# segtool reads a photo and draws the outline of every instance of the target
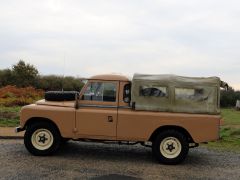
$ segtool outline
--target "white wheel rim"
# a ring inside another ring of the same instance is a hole
[[[160,144],[160,151],[162,155],[166,158],[170,159],[175,158],[181,153],[182,147],[181,143],[180,142],[177,138],[173,137],[166,137],[168,138],[164,138]]]
[[[33,134],[31,138],[32,145],[37,149],[40,150],[45,150],[51,147],[53,143],[53,136],[51,132],[49,130],[45,129],[37,129]]]

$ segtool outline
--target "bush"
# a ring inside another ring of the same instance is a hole
[[[227,91],[221,91],[221,96],[220,103],[221,107],[235,107],[237,99],[238,100],[240,100],[240,91],[235,91],[235,90],[231,88]]]
[[[9,85],[2,88],[0,88],[0,105],[9,107],[12,106],[21,106],[33,103],[35,101],[43,98],[44,92],[43,90],[36,89],[32,87],[20,88],[15,87],[17,86],[13,86]]]
[[[38,81],[37,88],[42,89],[46,91],[62,91],[60,90],[69,91],[80,91],[83,86],[83,85],[82,81],[78,78],[75,78],[70,76],[64,77],[53,75],[50,75],[46,76],[39,76]]]

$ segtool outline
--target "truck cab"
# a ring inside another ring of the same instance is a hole
[[[130,94],[126,95],[127,90],[125,89],[130,86],[130,82],[127,77],[116,75],[101,75],[97,76],[94,76],[90,78],[80,93],[80,97],[78,103],[78,108],[76,111],[76,127],[77,131],[76,134],[78,138],[90,137],[94,139],[100,139],[117,140],[117,133],[119,130],[117,125],[119,116],[118,117],[118,113],[120,109],[130,109],[130,101],[126,101],[127,95],[129,98]]]

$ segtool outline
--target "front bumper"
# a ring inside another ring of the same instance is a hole
[[[15,128],[15,133],[17,133],[25,130],[25,129],[19,126]]]

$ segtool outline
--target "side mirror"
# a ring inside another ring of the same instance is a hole
[[[130,84],[126,84],[124,87],[123,97],[123,101],[126,103],[130,103],[131,99],[131,88]]]

